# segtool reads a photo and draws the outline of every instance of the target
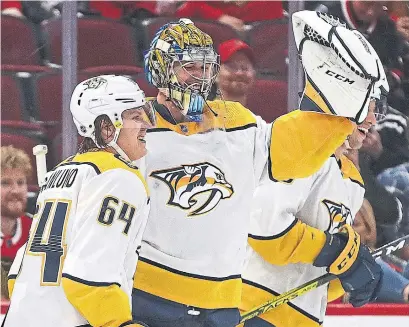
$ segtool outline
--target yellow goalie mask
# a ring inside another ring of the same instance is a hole
[[[219,71],[219,55],[215,52],[211,37],[199,29],[188,19],[181,19],[177,22],[167,24],[160,28],[151,42],[150,47],[144,58],[145,73],[148,81],[162,92],[179,107],[183,114],[193,121],[201,121],[203,115],[204,105],[212,86]]]

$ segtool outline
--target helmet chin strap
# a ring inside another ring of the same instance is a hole
[[[116,128],[115,131],[114,137],[107,145],[113,148],[122,158],[131,163],[132,162],[126,154],[116,142],[118,138],[120,132],[120,128]]]

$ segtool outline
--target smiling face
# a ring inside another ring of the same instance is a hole
[[[190,61],[188,62],[174,62],[173,67],[176,77],[180,85],[188,89],[205,92],[205,89],[210,82],[214,75],[212,64],[208,63]]]
[[[8,168],[2,169],[1,182],[1,215],[4,217],[16,218],[24,214],[26,206],[27,200],[27,180],[26,173],[23,169],[15,168]]]
[[[376,122],[376,118],[374,113],[375,107],[375,102],[373,99],[369,104],[369,109],[368,114],[366,118],[362,124],[356,126],[353,133],[348,137],[349,148],[352,149],[360,149],[368,133],[372,126],[375,126]]]
[[[235,95],[246,95],[250,90],[254,82],[255,78],[255,71],[253,65],[251,61],[246,55],[243,51],[238,51],[231,56],[228,61],[221,65],[220,73],[218,77],[218,84],[222,92],[223,93]]]
[[[148,124],[146,117],[144,117],[145,111],[141,109],[131,109],[124,111],[122,115],[123,121],[123,126],[119,134],[117,142],[118,146],[126,153],[131,161],[137,160],[145,156],[147,152],[146,147],[146,143],[145,138],[147,130],[153,126],[149,122]]]
[[[384,8],[387,4],[387,1],[351,1],[355,15],[357,16],[357,18],[365,23],[372,23],[377,21],[381,16],[384,12]]]

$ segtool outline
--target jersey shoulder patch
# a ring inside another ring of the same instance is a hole
[[[364,187],[364,182],[361,175],[359,171],[352,161],[349,159],[344,155],[343,154],[340,158],[341,167],[340,167],[342,175],[344,179],[349,179],[353,182],[357,183],[358,184],[362,187]]]

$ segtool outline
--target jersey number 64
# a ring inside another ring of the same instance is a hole
[[[37,203],[36,213],[34,217],[38,219],[37,223],[34,229],[30,234],[26,253],[29,255],[42,256],[41,278],[40,283],[44,286],[56,286],[60,284],[62,266],[66,253],[66,246],[65,233],[71,206],[71,201],[66,199],[50,199],[43,202],[43,209],[40,216],[40,211],[41,203]],[[101,224],[105,226],[110,226],[116,218],[125,223],[122,233],[127,236],[136,210],[135,207],[112,196],[107,196],[102,201],[97,220]]]

